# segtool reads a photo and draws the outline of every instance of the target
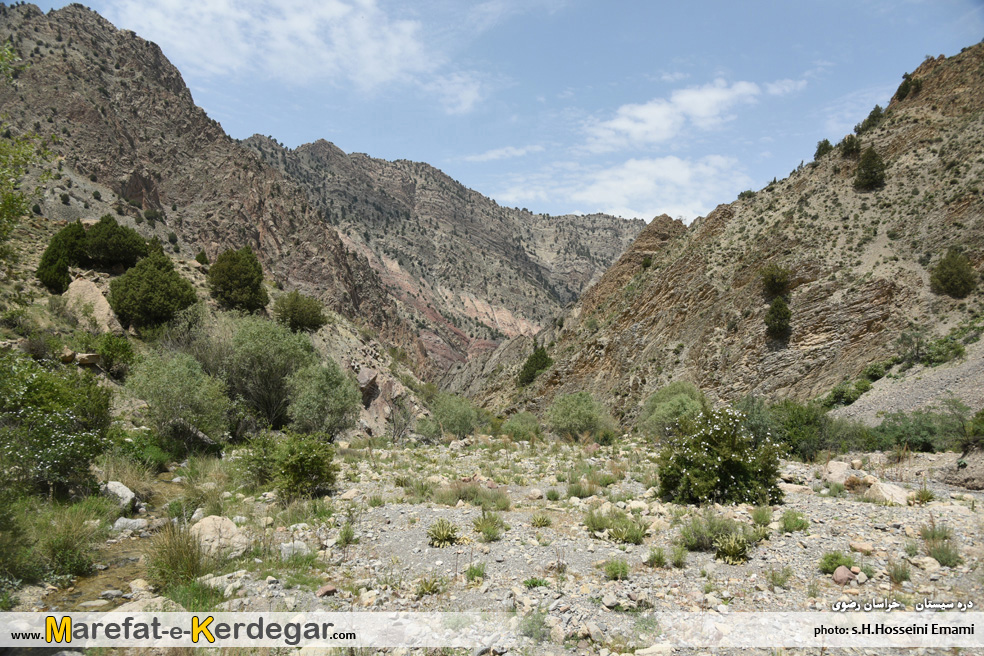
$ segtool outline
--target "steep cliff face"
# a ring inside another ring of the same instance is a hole
[[[365,256],[412,321],[420,327],[430,354],[446,365],[495,346],[495,340],[520,335],[532,335],[553,320],[564,305],[576,299],[627,247],[645,224],[604,215],[551,217],[498,206],[494,201],[464,186],[427,164],[403,160],[390,162],[358,154],[347,154],[324,140],[289,150],[267,137],[254,136],[243,143],[305,189],[311,202],[339,230],[346,245]]]
[[[527,389],[519,392],[511,381],[528,351],[504,346],[487,361],[471,363],[451,374],[447,383],[491,405],[544,407],[555,394],[587,389],[606,400],[617,414],[632,418],[647,394],[675,379],[691,380],[718,400],[734,400],[748,393],[805,400],[823,393],[844,379],[856,377],[867,364],[895,355],[900,334],[914,323],[938,335],[981,310],[981,286],[963,301],[930,291],[929,272],[951,245],[964,248],[978,274],[984,267],[984,157],[984,45],[977,45],[954,57],[926,61],[911,75],[921,89],[889,104],[883,120],[860,134],[862,149],[872,146],[887,165],[884,187],[862,192],[853,185],[860,160],[837,149],[751,196],[720,207],[685,230],[664,218],[654,221],[612,269],[564,316],[562,329],[542,332],[536,340],[549,346],[556,364]],[[790,269],[791,334],[787,342],[767,338],[764,319],[769,306],[761,282],[761,269],[771,262]]]
[[[110,211],[148,235],[155,234],[165,240],[174,232],[176,250],[186,256],[202,249],[212,258],[225,249],[249,244],[256,250],[268,274],[286,288],[297,288],[321,298],[330,308],[357,319],[422,358],[423,350],[412,329],[399,319],[393,302],[364,258],[346,249],[334,228],[321,218],[296,185],[228,137],[220,126],[195,105],[182,77],[156,46],[127,31],[119,31],[96,13],[76,4],[44,15],[33,5],[0,8],[0,39],[10,39],[25,65],[13,85],[0,89],[0,105],[12,130],[54,136],[52,148],[60,169],[42,202],[45,214],[95,216]]]

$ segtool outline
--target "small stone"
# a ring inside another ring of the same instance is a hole
[[[544,498],[544,493],[539,488],[533,488],[527,493],[526,498],[529,500],[539,500]]]
[[[357,488],[353,488],[340,495],[339,498],[341,500],[353,500],[359,496],[360,492]]]
[[[860,541],[851,541],[849,544],[851,550],[861,553],[865,555],[870,555],[874,551],[874,547],[872,543],[868,542]]]
[[[315,595],[320,598],[337,594],[338,590],[335,586],[330,584],[327,584],[319,588]]]
[[[610,594],[606,594],[602,599],[602,604],[608,608],[612,609],[618,606],[618,601],[614,596]]]

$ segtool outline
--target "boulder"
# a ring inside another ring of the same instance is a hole
[[[307,544],[299,540],[295,540],[293,541],[280,544],[281,555],[282,559],[288,559],[295,555],[306,555],[310,553],[310,549]]]
[[[807,486],[788,483],[779,483],[778,486],[781,491],[786,495],[797,494],[805,494],[809,495],[814,493],[812,489]]]
[[[824,472],[824,480],[830,483],[844,484],[849,474],[850,464],[838,461],[831,461],[827,463]]]
[[[138,532],[146,529],[149,525],[148,520],[139,518],[135,519],[121,517],[116,520],[113,526],[113,530],[117,532],[129,531],[132,532]]]
[[[880,482],[872,485],[864,494],[864,498],[879,503],[884,503],[890,505],[900,505],[905,506],[908,502],[908,494],[906,490],[896,485]]]
[[[190,529],[192,535],[198,539],[207,553],[211,555],[224,554],[230,557],[237,557],[243,554],[249,546],[249,540],[229,518],[214,515],[203,518]]]
[[[75,357],[77,364],[85,366],[97,366],[101,364],[101,356],[97,353],[78,353]]]
[[[544,498],[544,494],[541,489],[536,488],[532,488],[527,494],[526,496],[528,500],[539,500]]]
[[[84,328],[99,334],[110,332],[119,335],[123,335],[123,329],[105,297],[99,289],[93,282],[83,279],[75,279],[69,286],[64,295],[67,309],[80,324]]]
[[[117,481],[109,481],[100,488],[103,495],[115,500],[124,512],[129,512],[133,510],[137,501],[136,496],[128,487]]]
[[[372,403],[380,395],[380,390],[377,381],[378,373],[375,369],[369,368],[362,368],[357,375],[357,380],[360,391],[362,395],[362,403],[364,408],[368,409]]]
[[[856,576],[850,569],[845,566],[841,565],[833,572],[833,582],[839,585],[845,585],[854,580]]]

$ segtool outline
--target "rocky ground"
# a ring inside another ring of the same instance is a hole
[[[650,610],[729,614],[755,610],[828,611],[836,601],[892,599],[909,609],[925,599],[984,602],[982,494],[940,483],[943,473],[956,466],[958,454],[920,454],[900,464],[890,465],[881,454],[845,456],[827,464],[783,463],[784,504],[773,507],[768,536],[749,550],[747,563],[728,565],[710,552],[687,552],[682,567],[647,565],[651,553],[661,547],[669,561],[686,523],[706,510],[659,502],[651,489],[654,455],[643,442],[630,440],[615,448],[554,443],[527,445],[477,435],[445,446],[415,446],[401,449],[341,448],[338,492],[331,498],[283,506],[272,492],[245,493],[218,466],[209,472],[178,470],[165,486],[171,499],[193,490],[202,504],[192,515],[193,530],[203,543],[227,556],[203,582],[222,591],[221,611],[318,610],[503,611],[514,613],[493,646],[499,653],[562,654],[672,653],[672,645],[661,644]],[[152,500],[131,517],[117,521],[117,532],[98,556],[109,566],[67,592],[24,589],[19,610],[135,609],[162,603],[139,567],[166,510]],[[604,514],[626,512],[647,528],[642,544],[619,543],[604,531],[592,535],[583,523],[589,508]],[[932,526],[949,528],[961,563],[946,567],[927,555],[921,531]],[[479,493],[498,512],[507,527],[497,540],[485,541],[472,525],[484,513],[476,504]],[[858,570],[841,585],[818,568],[822,557],[833,550],[852,555]],[[440,518],[458,527],[459,543],[439,548],[430,544],[427,531]],[[753,506],[711,507],[710,511],[753,527]],[[803,514],[805,530],[782,532],[782,517],[788,510]],[[619,560],[628,565],[625,579],[609,580],[604,563]],[[583,499],[568,495],[572,480],[595,493]],[[890,570],[908,569],[910,580],[892,580]]]

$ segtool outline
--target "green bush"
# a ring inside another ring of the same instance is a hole
[[[790,322],[791,320],[791,312],[788,305],[782,296],[777,296],[772,302],[765,318],[766,332],[768,336],[775,339],[784,340],[788,338],[791,332]]]
[[[859,138],[854,135],[846,135],[839,145],[843,157],[857,157],[861,151],[861,142]]]
[[[107,214],[100,218],[98,222],[89,228],[85,235],[85,251],[90,262],[97,267],[109,268],[119,266],[126,268],[133,267],[139,259],[148,255],[148,244],[136,231],[128,227],[120,226],[112,216]]]
[[[553,431],[566,438],[576,438],[585,435],[596,438],[606,430],[614,429],[614,422],[610,417],[602,404],[598,402],[586,391],[557,396],[547,411],[547,421]]]
[[[769,263],[762,268],[759,274],[763,289],[767,297],[772,298],[785,295],[788,291],[791,277],[793,272],[789,268],[773,263]]]
[[[930,409],[924,409],[906,413],[902,411],[888,413],[883,419],[881,424],[873,430],[887,445],[899,445],[915,452],[934,452],[941,451],[952,445],[959,443],[965,434],[966,418],[947,412],[940,412]]]
[[[335,486],[338,466],[333,463],[334,452],[325,435],[311,435],[288,432],[284,433],[275,453],[276,471],[274,482],[279,498],[286,501],[306,497],[311,497],[326,494]]]
[[[115,378],[120,379],[124,378],[128,372],[135,359],[135,354],[129,340],[123,336],[118,336],[111,333],[103,333],[96,341],[96,352],[100,355],[102,368]]]
[[[712,513],[709,509],[705,509],[702,513],[694,516],[680,527],[680,543],[687,551],[702,552],[708,552],[716,549],[715,543],[727,535],[738,533],[743,533],[743,528],[738,522]]]
[[[143,259],[121,276],[110,283],[109,303],[123,324],[141,327],[157,325],[171,320],[176,313],[194,304],[196,300],[196,294],[191,284],[174,270],[173,263],[161,252],[155,251]]]
[[[188,447],[201,447],[196,431],[200,431],[211,440],[216,442],[222,439],[226,426],[226,412],[229,404],[223,383],[205,373],[197,361],[185,353],[158,354],[151,353],[135,364],[126,384],[127,389],[148,404],[147,417],[160,436]]]
[[[869,146],[862,154],[859,162],[854,182],[854,187],[859,190],[872,190],[884,186],[886,165],[874,148]]]
[[[968,258],[960,249],[951,247],[933,269],[930,276],[930,284],[932,291],[938,294],[943,294],[956,298],[963,298],[970,294],[976,286],[976,274]]]
[[[209,258],[204,250],[201,250],[196,254],[195,259],[199,264],[204,265],[209,265]]]
[[[430,405],[433,419],[440,428],[440,432],[460,438],[467,436],[475,430],[478,418],[478,414],[474,407],[467,400],[452,394],[438,393]]]
[[[428,528],[427,533],[430,545],[438,548],[442,548],[456,544],[460,538],[458,534],[458,527],[445,518],[440,518]]]
[[[547,369],[553,364],[553,360],[549,357],[544,347],[540,346],[535,348],[525,362],[518,376],[517,382],[521,387],[530,384],[540,372]]]
[[[860,123],[855,126],[854,131],[856,134],[860,135],[873,129],[879,125],[885,119],[885,113],[882,107],[876,104],[867,117]]]
[[[228,362],[225,373],[231,396],[240,396],[264,419],[275,429],[281,428],[287,421],[290,395],[288,380],[294,373],[306,366],[317,363],[317,359],[310,341],[306,335],[292,333],[287,327],[272,321],[256,317],[243,317],[236,322]]]
[[[855,566],[855,561],[850,555],[846,555],[839,551],[831,551],[824,554],[818,564],[819,570],[825,574],[832,574],[839,566],[844,566],[849,568]]]
[[[287,379],[287,385],[290,403],[287,410],[294,429],[303,432],[324,432],[334,437],[354,425],[359,413],[361,401],[361,395],[355,382],[345,374],[334,360],[330,358],[323,364],[312,364],[298,370]]]
[[[774,440],[767,438],[757,444],[754,437],[744,426],[744,415],[730,408],[700,415],[675,436],[671,436],[657,458],[660,494],[663,498],[680,503],[776,503],[782,496],[777,484],[779,459],[783,451]]]
[[[539,422],[535,415],[525,411],[514,414],[502,424],[501,432],[518,441],[533,441],[541,435],[541,427]]]
[[[93,375],[62,367],[46,368],[22,354],[0,352],[0,406],[0,477],[6,489],[61,494],[71,491],[82,493],[93,488],[95,483],[90,464],[106,448],[106,437],[110,422],[111,391],[100,385]]]
[[[834,150],[834,147],[829,140],[825,138],[818,142],[817,145],[814,157],[815,162]]]
[[[847,406],[852,404],[866,392],[871,389],[871,382],[866,378],[862,378],[855,381],[843,381],[833,388],[829,394],[823,400],[822,405],[826,408],[833,408],[839,406]]]
[[[228,250],[220,254],[210,268],[207,277],[212,294],[222,307],[250,312],[255,312],[266,307],[269,299],[263,284],[263,273],[261,265],[250,247],[245,246],[238,250]]]
[[[76,221],[59,230],[52,238],[42,255],[36,274],[40,282],[48,288],[52,293],[63,293],[68,287],[71,281],[68,272],[69,266],[74,266],[88,262],[85,253],[86,233],[80,222]]]
[[[903,81],[898,88],[894,97],[898,100],[903,100],[910,95],[914,95],[918,94],[922,87],[922,79],[912,77],[908,72],[903,75]]]
[[[302,294],[296,289],[287,294],[279,297],[274,302],[273,312],[279,322],[286,325],[294,332],[304,331],[309,332],[315,332],[327,323],[328,319],[323,312],[321,303],[315,298]]]
[[[680,421],[710,410],[710,404],[698,388],[691,383],[682,381],[676,381],[662,388],[647,398],[638,419],[638,426],[644,433],[659,437],[674,429]]]

